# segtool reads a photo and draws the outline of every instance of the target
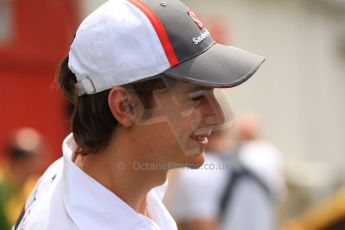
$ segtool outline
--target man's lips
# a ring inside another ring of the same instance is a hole
[[[207,145],[208,143],[208,136],[211,134],[212,130],[211,128],[202,128],[204,129],[199,129],[194,132],[190,137],[192,139],[198,142],[203,145]]]
[[[200,142],[200,143],[205,145],[208,144],[208,140],[207,136],[196,135],[192,135],[191,138],[192,139],[198,141],[196,142]]]

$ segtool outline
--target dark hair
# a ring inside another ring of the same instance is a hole
[[[75,140],[79,147],[76,153],[84,155],[97,153],[105,149],[109,142],[115,128],[118,124],[117,120],[113,117],[108,105],[108,97],[110,89],[95,94],[78,96],[75,87],[75,83],[77,82],[75,74],[68,68],[68,55],[62,62],[59,69],[57,77],[58,84],[64,95],[74,106],[74,107],[71,117],[71,128]],[[159,77],[150,80],[139,82],[124,86],[126,88],[130,86],[137,94],[145,109],[152,106],[153,91],[157,89],[161,89],[166,87],[163,80]]]

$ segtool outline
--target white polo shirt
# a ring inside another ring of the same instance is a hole
[[[33,230],[58,230],[62,229],[67,230],[73,229],[90,230],[100,229],[104,230],[111,229],[152,229],[156,230],[161,229],[177,229],[175,222],[162,203],[161,198],[157,193],[155,188],[148,193],[147,198],[148,210],[152,219],[138,213],[113,193],[84,172],[72,162],[72,156],[77,146],[71,133],[65,140],[63,144],[63,157],[52,164],[46,171],[40,179],[25,205],[25,214],[17,229]]]

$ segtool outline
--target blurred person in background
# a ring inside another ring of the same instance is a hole
[[[170,172],[169,177],[169,185],[164,200],[169,210],[178,223],[180,228],[184,230],[195,230],[193,229],[203,230],[220,229],[219,213],[220,209],[220,201],[223,195],[229,174],[227,155],[234,147],[235,143],[234,130],[230,128],[214,131],[209,137],[209,141],[205,156],[205,164],[199,169],[191,170],[186,168],[184,169],[178,169]]]
[[[284,169],[282,155],[273,145],[261,138],[259,121],[258,117],[253,114],[246,114],[239,117],[236,124],[237,142],[237,146],[231,154],[229,160],[231,169],[229,179],[226,186],[225,191],[220,203],[220,217],[222,221],[222,229],[251,230],[251,229],[262,230],[273,230],[279,228],[279,209],[286,196],[286,187],[283,173]]]
[[[6,150],[6,162],[1,171],[0,169],[0,230],[4,230],[11,229],[11,227],[15,222],[24,204],[25,200],[28,196],[36,183],[41,163],[41,158],[43,150],[43,143],[41,135],[35,130],[31,128],[23,128],[18,130],[8,142]]]
[[[222,229],[251,230],[269,230],[278,229],[278,208],[286,193],[284,180],[282,172],[282,161],[280,153],[270,144],[260,139],[258,120],[254,115],[247,115],[239,118],[234,129],[219,130],[210,136],[205,163],[201,168],[196,170],[181,169],[171,172],[168,190],[165,197],[165,202],[169,210],[180,225],[181,229],[186,230],[201,229],[205,230]]]

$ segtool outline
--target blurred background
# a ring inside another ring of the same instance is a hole
[[[282,153],[285,167],[284,173],[288,187],[288,197],[282,208],[281,221],[286,228],[299,230],[302,222],[311,229],[322,229],[326,222],[336,223],[345,216],[345,203],[341,190],[345,184],[345,7],[345,0],[338,0],[185,0],[208,28],[216,41],[235,46],[265,56],[266,62],[255,76],[242,86],[225,91],[235,114],[254,113],[259,117],[263,138],[272,143]],[[105,1],[102,0],[0,0],[0,167],[6,168],[8,144],[11,136],[20,128],[30,127],[39,132],[45,143],[44,161],[40,165],[37,173],[42,172],[49,163],[61,156],[61,143],[68,132],[68,105],[54,84],[54,77],[58,63],[67,53],[77,27],[83,18]]]

